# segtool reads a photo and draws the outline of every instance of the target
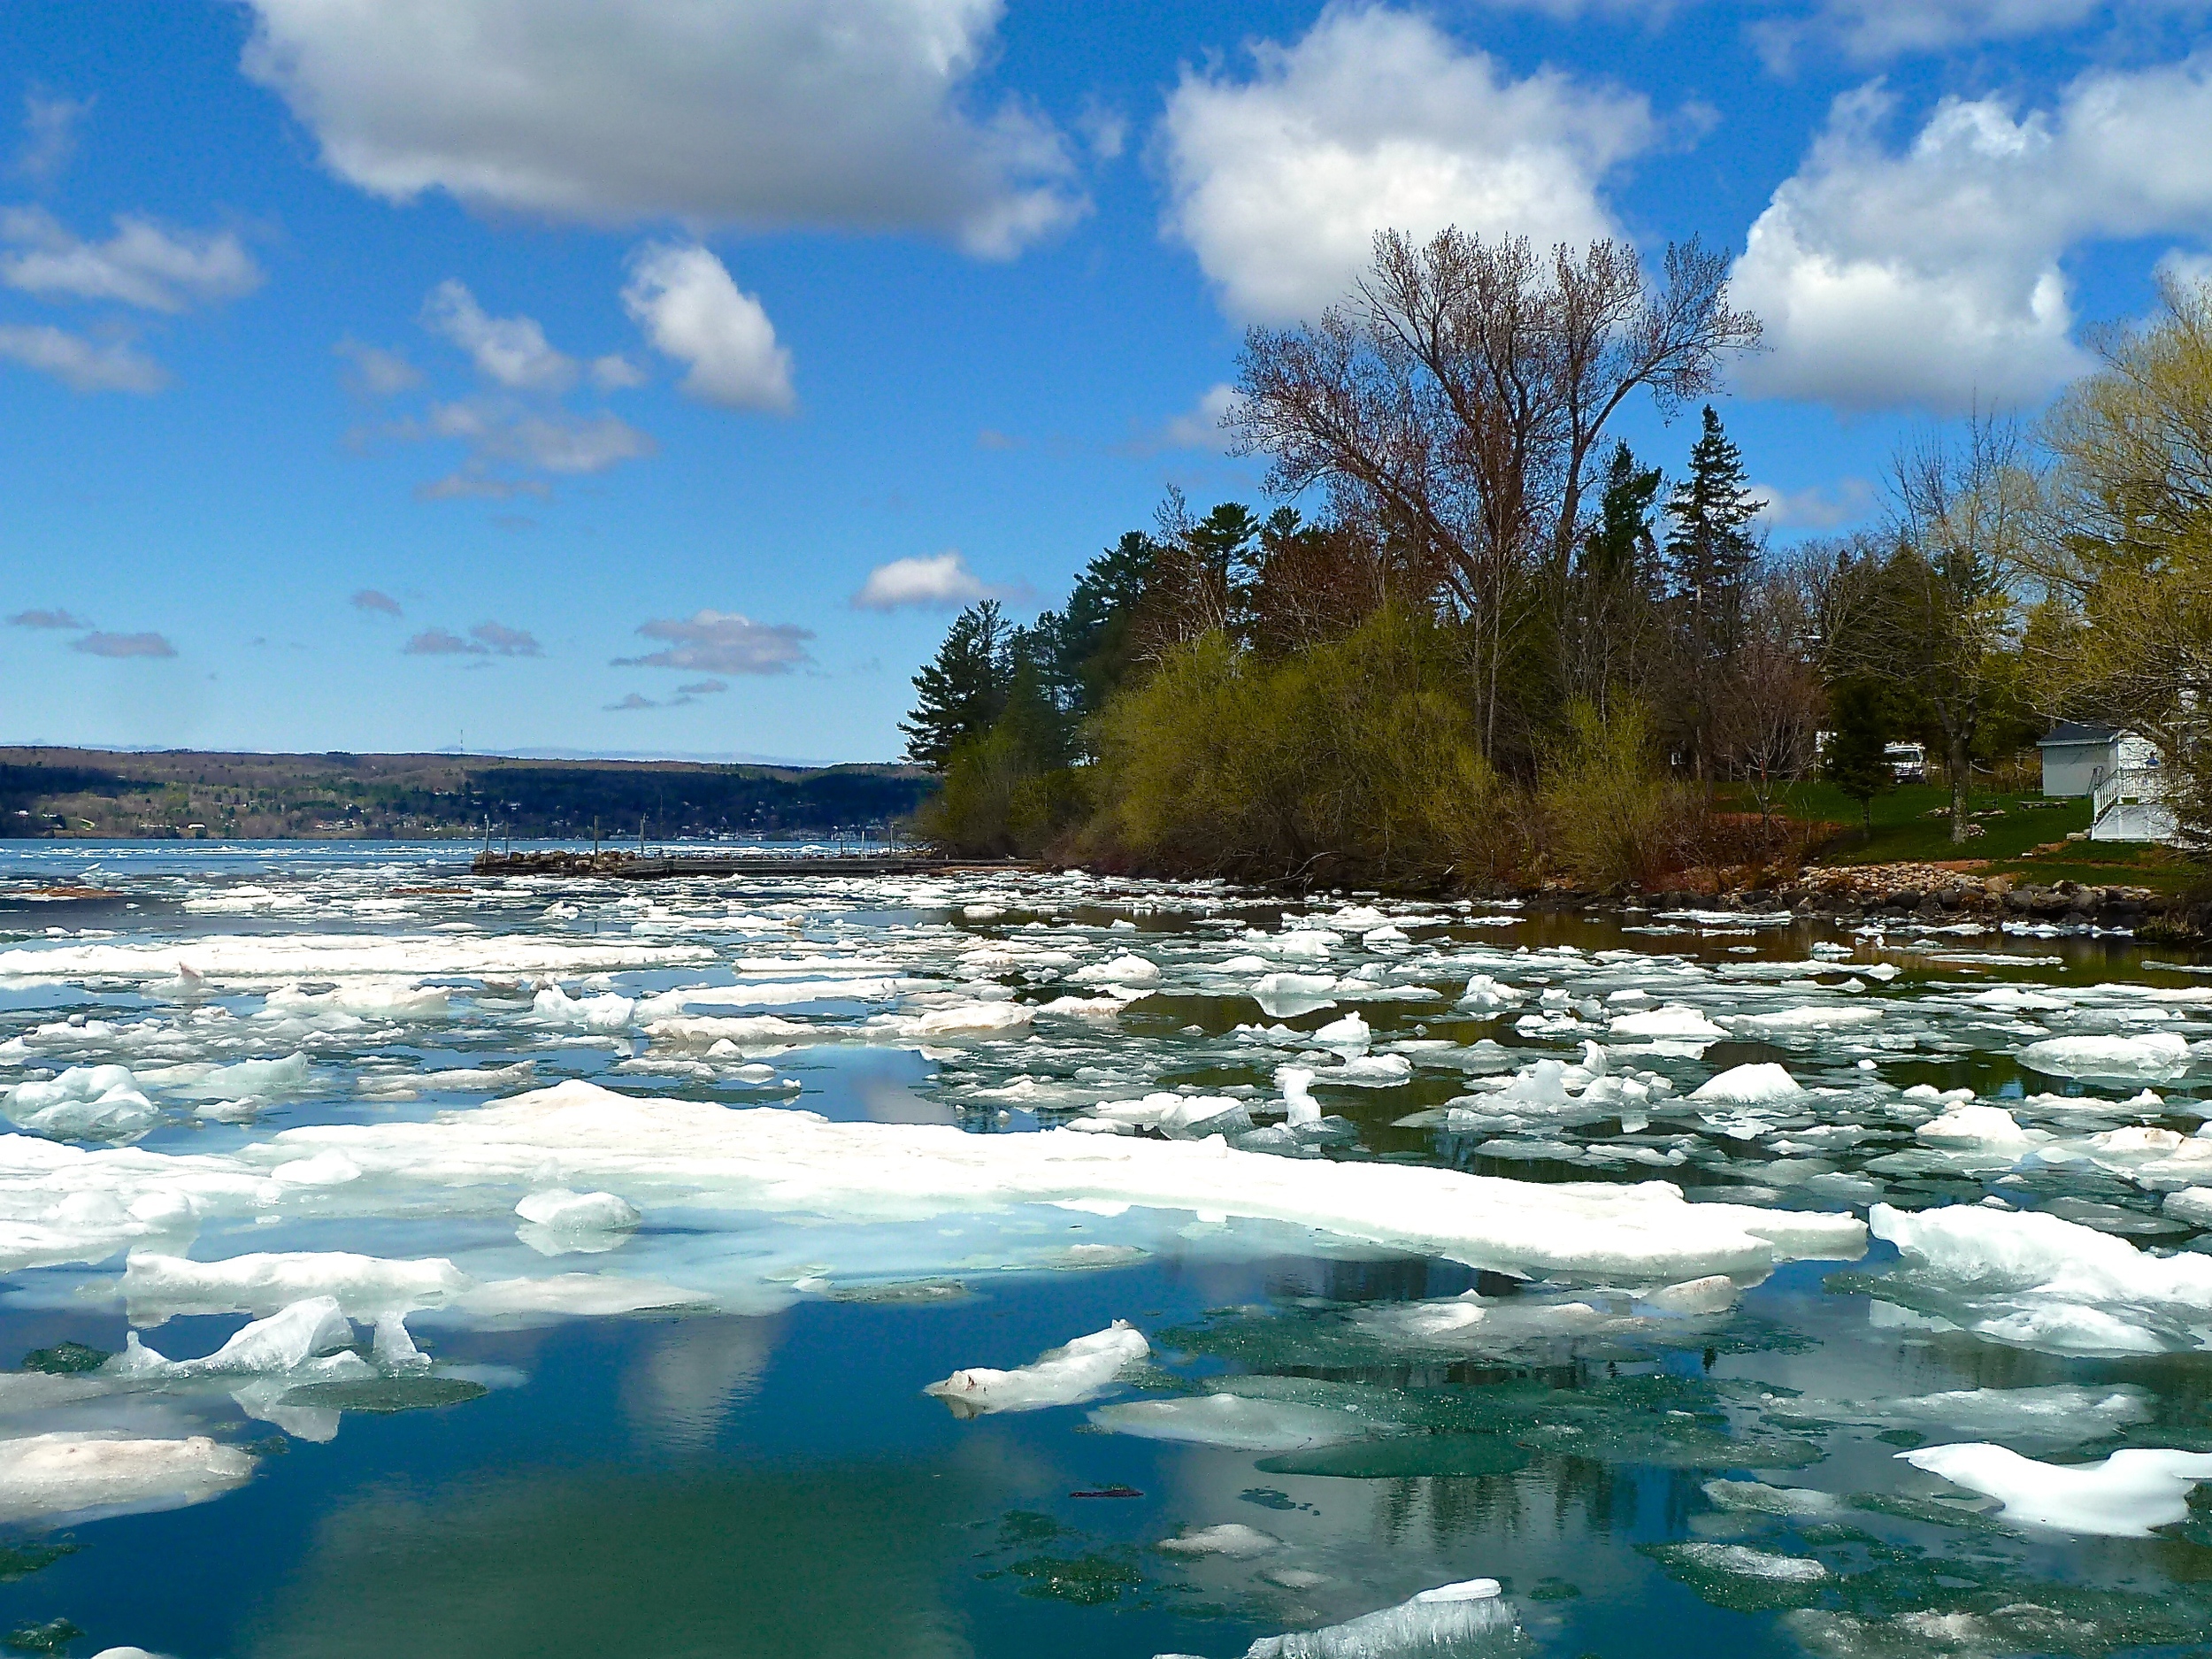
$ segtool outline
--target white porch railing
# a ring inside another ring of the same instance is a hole
[[[2100,781],[2093,792],[2090,840],[2110,841],[2170,841],[2175,838],[2177,826],[2173,813],[2164,803],[2163,776],[2159,768],[2123,767]]]

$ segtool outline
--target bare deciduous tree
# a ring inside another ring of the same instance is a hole
[[[1662,287],[1652,289],[1632,248],[1609,240],[1540,257],[1525,237],[1489,241],[1449,227],[1422,244],[1395,230],[1377,235],[1371,271],[1345,303],[1296,328],[1250,330],[1240,362],[1239,396],[1225,419],[1240,452],[1271,455],[1270,488],[1291,495],[1318,483],[1338,496],[1345,511],[1434,552],[1449,602],[1469,623],[1479,649],[1483,742],[1494,744],[1500,662],[1516,618],[1533,613],[1525,594],[1537,578],[1563,575],[1574,557],[1593,455],[1611,417],[1637,389],[1649,390],[1665,412],[1716,386],[1723,355],[1757,344],[1759,322],[1726,303],[1726,258],[1692,242],[1666,250]]]

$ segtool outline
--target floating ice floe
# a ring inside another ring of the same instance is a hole
[[[1330,1408],[1225,1392],[1164,1399],[1135,1401],[1101,1408],[1090,1413],[1090,1422],[1102,1429],[1141,1438],[1256,1452],[1286,1452],[1347,1443],[1396,1428],[1394,1422],[1376,1419],[1355,1409]]]
[[[182,941],[24,946],[0,951],[0,978],[156,979],[174,975],[183,961],[203,979],[312,981],[365,975],[387,980],[430,975],[549,975],[606,970],[674,966],[711,960],[714,952],[708,945],[654,945],[514,934],[458,934],[434,932],[424,934],[242,934],[199,936]]]
[[[1124,1369],[1145,1358],[1150,1351],[1146,1338],[1125,1321],[1116,1320],[1110,1326],[1046,1352],[1030,1364],[1010,1371],[975,1367],[956,1371],[944,1380],[928,1385],[922,1392],[943,1400],[956,1417],[966,1417],[1006,1411],[1023,1411],[1087,1402],[1107,1390]]]
[[[1282,1548],[1282,1540],[1259,1529],[1238,1523],[1225,1523],[1195,1531],[1188,1531],[1174,1538],[1160,1540],[1155,1548],[1169,1553],[1194,1556],[1217,1555],[1237,1561],[1254,1559]]]
[[[1278,972],[1265,974],[1253,986],[1251,994],[1269,1018],[1284,1018],[1334,1007],[1335,977]]]
[[[2019,1053],[2020,1063],[2036,1071],[2063,1077],[2134,1079],[2162,1079],[2179,1075],[2191,1064],[2187,1040],[2172,1033],[2155,1033],[2137,1036],[2108,1035],[2078,1035],[2051,1038],[2027,1045]]]
[[[1688,1097],[1692,1101],[1713,1101],[1740,1104],[1760,1104],[1800,1099],[1805,1092],[1783,1065],[1770,1062],[1740,1064],[1721,1072],[1699,1086]]]
[[[2212,1256],[2192,1253],[2153,1256],[2120,1239],[2050,1214],[1955,1205],[1909,1213],[1878,1202],[1869,1217],[1871,1233],[1897,1245],[1908,1265],[1897,1275],[1897,1298],[1953,1325],[2011,1345],[2069,1354],[2154,1353],[2203,1348],[2212,1334]]]
[[[876,1222],[1082,1198],[1288,1224],[1342,1239],[1518,1271],[1578,1272],[1662,1284],[1717,1272],[1758,1277],[1786,1258],[1854,1258],[1864,1248],[1865,1227],[1851,1216],[1689,1202],[1669,1183],[1540,1185],[1430,1167],[1378,1163],[1309,1163],[1233,1150],[1217,1139],[1176,1142],[1064,1133],[979,1137],[941,1125],[831,1122],[810,1112],[764,1107],[735,1111],[712,1102],[636,1099],[575,1079],[497,1104],[417,1123],[333,1125],[288,1130],[240,1154],[252,1167],[332,1150],[358,1164],[375,1190],[431,1187],[460,1194],[501,1181],[534,1185],[551,1166],[567,1181],[731,1208]],[[11,1216],[4,1137],[0,1137],[0,1223]]]
[[[2187,1495],[2198,1483],[2212,1479],[2212,1455],[2149,1448],[2120,1449],[2098,1463],[2066,1465],[2047,1464],[1993,1443],[1962,1443],[1916,1448],[1897,1454],[1902,1460],[1958,1486],[2001,1501],[2002,1519],[2021,1525],[2094,1536],[2141,1537],[2155,1527],[2188,1519]]]
[[[625,1031],[631,1025],[637,1004],[634,999],[612,994],[572,997],[556,985],[539,990],[532,1004],[534,1016],[545,1023],[565,1028],[609,1033]]]
[[[1515,1616],[1496,1579],[1479,1578],[1425,1590],[1403,1603],[1321,1629],[1259,1639],[1248,1648],[1245,1659],[1417,1659],[1417,1655],[1455,1654],[1482,1639],[1502,1637],[1516,1629]]]
[[[8,1090],[0,1106],[11,1121],[29,1133],[58,1139],[113,1140],[140,1135],[159,1119],[159,1110],[143,1093],[130,1069],[118,1064],[69,1068],[52,1079],[26,1081]]]
[[[1657,1552],[1661,1559],[1713,1574],[1784,1584],[1804,1585],[1823,1582],[1831,1576],[1825,1565],[1816,1559],[1785,1555],[1740,1545],[1701,1542],[1689,1542],[1664,1546]]]
[[[110,1516],[167,1510],[211,1501],[244,1484],[252,1473],[253,1460],[246,1452],[201,1435],[178,1439],[110,1437],[90,1432],[52,1432],[0,1441],[0,1525],[50,1526],[65,1518],[87,1520]]]
[[[2099,1439],[2153,1417],[2149,1398],[2141,1389],[2127,1386],[2091,1388],[2054,1384],[2041,1386],[1958,1390],[1858,1402],[1800,1399],[1790,1402],[1790,1415],[1830,1421],[1897,1428],[1934,1429],[2040,1446],[2069,1446]]]
[[[1952,1105],[1942,1116],[1916,1129],[1916,1139],[1934,1147],[2020,1153],[2051,1137],[2047,1133],[2022,1128],[2008,1110],[1996,1106],[1960,1103]]]
[[[1615,1037],[1719,1041],[1730,1034],[1699,1010],[1687,1004],[1670,1003],[1655,1010],[1613,1016],[1608,1028]]]

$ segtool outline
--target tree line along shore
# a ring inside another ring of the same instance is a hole
[[[1248,332],[1225,425],[1233,451],[1264,458],[1270,507],[1228,502],[1200,512],[1171,489],[1155,518],[1092,559],[1061,606],[1017,626],[991,602],[964,611],[916,680],[907,757],[943,779],[915,818],[918,833],[948,853],[1043,856],[1125,871],[1387,891],[1783,889],[1811,864],[1901,857],[1998,861],[2003,884],[2092,890],[2186,887],[2212,842],[2212,745],[2199,741],[2212,676],[2212,289],[2169,281],[2152,319],[2094,338],[2100,365],[2032,425],[1991,411],[1910,436],[1894,453],[1877,522],[1854,534],[1775,548],[1717,403],[1731,359],[1759,348],[1760,323],[1729,302],[1724,259],[1694,243],[1669,248],[1655,273],[1618,242],[1540,250],[1448,230],[1424,242],[1386,232],[1356,288],[1315,321]],[[2058,719],[2108,722],[2155,745],[2181,846],[2123,853],[2082,847],[2080,809],[2038,800],[2033,742]],[[1692,428],[1677,456],[1640,457],[1611,428],[1635,399]],[[1930,783],[1901,787],[1887,745],[1924,745]]]

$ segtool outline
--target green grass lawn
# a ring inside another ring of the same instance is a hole
[[[1985,833],[1961,846],[1949,840],[1948,791],[1938,784],[1905,785],[1873,798],[1871,835],[1862,831],[1861,805],[1831,784],[1816,781],[1786,786],[1776,794],[1775,809],[1793,820],[1836,825],[1838,832],[1814,856],[1828,864],[1984,860],[1991,872],[2044,884],[2070,879],[2087,885],[2139,885],[2172,892],[2200,881],[2202,872],[2169,849],[2141,844],[2065,842],[2067,833],[2088,828],[2091,804],[2085,798],[2049,801],[2039,795],[1976,791],[1970,806]],[[1717,803],[1728,810],[1757,810],[1747,788],[1733,784],[1716,790]],[[2062,843],[2046,853],[2035,849]]]

